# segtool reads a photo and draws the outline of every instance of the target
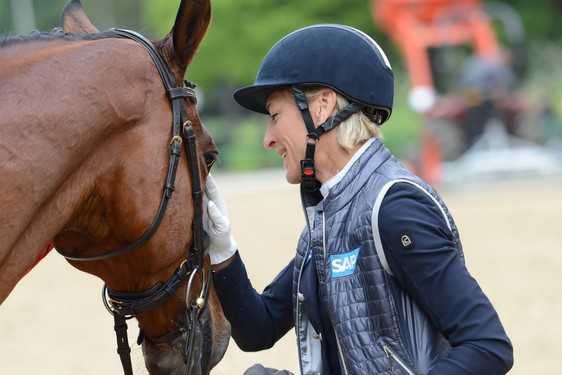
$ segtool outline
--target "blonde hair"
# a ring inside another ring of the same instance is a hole
[[[345,150],[350,151],[354,150],[357,146],[362,144],[370,138],[379,138],[381,135],[379,125],[369,119],[363,111],[358,111],[340,123],[337,127],[337,138],[338,142]],[[309,102],[317,97],[325,87],[318,86],[316,87],[308,87],[304,89],[306,98]],[[337,96],[336,109],[334,110],[339,111],[350,103],[350,101],[342,95],[336,92]]]

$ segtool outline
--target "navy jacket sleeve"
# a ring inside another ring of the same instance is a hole
[[[245,351],[257,351],[270,348],[294,326],[294,321],[292,303],[292,276],[293,262],[283,269],[275,279],[264,290],[262,294],[258,293],[252,286],[238,251],[232,263],[213,276],[213,283],[224,313],[231,325],[231,334],[238,346]]]
[[[388,192],[381,205],[379,220],[379,229],[387,261],[399,284],[417,303],[452,346],[451,353],[431,369],[430,374],[472,374],[476,375],[493,374],[504,374],[511,368],[513,361],[513,349],[494,308],[476,281],[469,273],[463,262],[458,256],[445,219],[436,205],[426,194],[410,184],[397,182]],[[405,248],[399,241],[399,235],[407,231],[414,244]]]

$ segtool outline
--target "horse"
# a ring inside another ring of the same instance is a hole
[[[185,72],[209,26],[211,13],[210,0],[182,0],[172,29],[162,40],[152,41],[133,31],[114,29],[101,32],[91,23],[79,0],[69,0],[61,15],[61,28],[51,32],[33,32],[26,36],[8,37],[0,39],[0,89],[2,93],[0,119],[0,300],[0,305],[33,264],[43,249],[50,243],[76,268],[101,278],[105,282],[104,303],[115,318],[118,346],[125,374],[132,374],[125,320],[135,316],[139,324],[145,365],[150,374],[208,374],[225,353],[231,331],[210,282],[210,263],[204,252],[204,236],[201,225],[203,191],[207,175],[219,152],[197,114],[194,85],[184,80]]]

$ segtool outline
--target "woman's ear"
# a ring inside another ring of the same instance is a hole
[[[326,88],[321,90],[321,91],[311,104],[311,111],[315,116],[315,125],[318,126],[324,123],[336,112],[337,98],[337,94],[333,89]]]

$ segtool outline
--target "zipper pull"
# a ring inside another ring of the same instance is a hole
[[[311,336],[313,339],[317,339],[321,341],[323,341],[322,333],[318,333],[318,334],[313,333]]]
[[[390,350],[386,345],[383,345],[382,347],[386,355],[389,359],[390,369],[390,375],[396,375],[396,374],[393,363],[393,354]]]

